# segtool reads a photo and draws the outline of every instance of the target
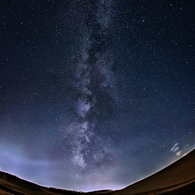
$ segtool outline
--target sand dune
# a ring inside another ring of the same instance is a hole
[[[148,194],[159,193],[161,194],[166,192],[167,193],[174,194],[170,192],[174,190],[179,192],[177,193],[180,194],[179,189],[182,189],[187,188],[194,185],[194,194],[195,192],[195,149],[188,154],[179,160],[162,170],[154,174],[147,178],[125,188],[121,190],[114,192],[114,195],[121,194]],[[185,194],[188,195],[188,193]]]
[[[49,194],[54,195],[61,194],[74,195],[81,194],[79,195],[87,194],[91,195],[92,194],[96,195],[97,194],[101,194],[124,195],[130,195],[134,194],[138,195],[155,194],[174,195],[178,194],[189,195],[195,195],[195,149],[188,154],[184,157],[162,170],[156,173],[145,179],[131,185],[123,189],[114,191],[99,191],[86,193],[64,190],[62,189],[48,188],[31,183],[9,174],[8,173],[0,172],[0,195],[5,195],[18,194],[16,195],[27,194],[40,195]]]

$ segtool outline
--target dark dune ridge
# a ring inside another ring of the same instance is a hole
[[[105,190],[85,193],[83,192],[70,191],[61,189],[49,188],[37,185],[27,181],[21,179],[17,177],[4,172],[0,172],[0,194],[5,195],[18,194],[16,195],[27,194],[40,195],[49,194],[54,195],[61,194],[74,195],[81,194],[79,195],[87,194],[91,195],[92,194],[96,195],[97,194],[102,194],[125,195],[147,195],[151,194],[178,195],[182,194],[185,195],[195,195],[195,149],[174,163],[160,171],[150,176],[123,189],[114,191],[109,190]]]

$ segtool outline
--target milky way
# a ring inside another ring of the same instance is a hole
[[[111,71],[113,58],[108,41],[109,32],[108,32],[111,21],[111,11],[113,3],[112,1],[102,1],[98,2],[78,2],[76,6],[81,10],[78,14],[80,18],[80,29],[83,34],[80,46],[78,53],[75,57],[77,62],[74,66],[74,74],[75,78],[74,85],[77,94],[74,111],[76,114],[68,126],[63,126],[63,131],[68,140],[71,136],[72,157],[73,163],[83,168],[87,166],[88,162],[100,163],[107,162],[109,157],[113,156],[113,151],[106,147],[107,143],[102,143],[102,139],[94,130],[99,117],[103,115],[108,115],[107,110],[112,109],[113,99],[111,92],[111,87],[114,85],[112,69]],[[103,139],[106,142],[106,138]]]

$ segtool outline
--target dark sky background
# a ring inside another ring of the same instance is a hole
[[[122,188],[155,172],[178,159],[195,147],[195,77],[194,0],[153,0],[149,1],[143,0],[130,1],[126,0],[71,0],[67,1],[41,0],[1,0],[0,5],[0,170],[16,175],[21,178],[46,186],[75,190],[88,191],[100,189],[117,189]]]

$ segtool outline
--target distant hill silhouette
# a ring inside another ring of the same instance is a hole
[[[195,194],[195,150],[193,150],[185,156],[180,159],[179,160],[160,171],[146,178],[127,187],[121,190],[117,191],[116,191],[112,194],[116,195],[122,195],[129,194],[127,195],[138,194],[167,194],[174,195],[176,194],[191,195]]]
[[[38,185],[21,179],[15,176],[0,171],[0,195],[9,195],[13,194],[20,195],[28,194],[35,195],[47,195],[45,194],[56,195],[64,194],[69,195],[82,195],[86,194],[91,195],[98,195],[100,194],[105,195],[109,194],[116,195],[147,195],[152,194],[175,195],[195,195],[195,149],[180,159],[174,163],[162,170],[148,177],[125,188],[120,190],[113,191],[109,190],[105,190],[85,193],[83,192],[70,191],[61,189],[49,188]]]

